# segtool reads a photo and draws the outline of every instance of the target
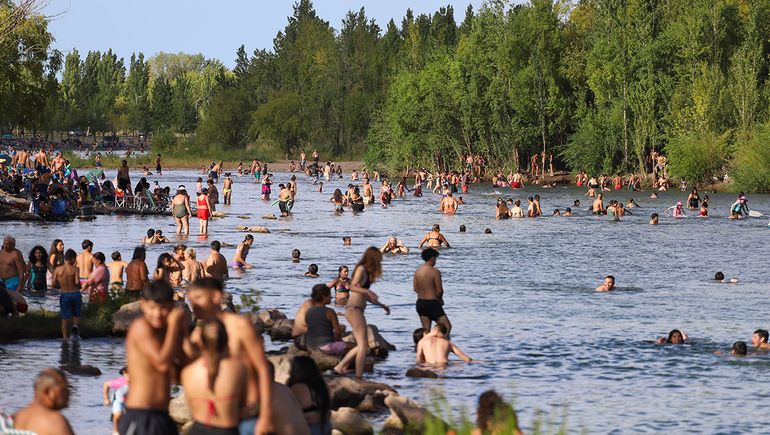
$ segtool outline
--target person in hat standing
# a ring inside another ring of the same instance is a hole
[[[188,236],[189,232],[189,220],[191,215],[190,200],[184,185],[180,185],[171,201],[172,215],[176,222],[176,234],[179,235],[183,234]]]

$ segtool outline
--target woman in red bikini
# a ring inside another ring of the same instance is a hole
[[[211,216],[210,209],[210,205],[207,188],[203,188],[201,192],[197,198],[197,216],[199,220],[199,235],[208,235],[208,222]]]
[[[184,388],[186,398],[194,421],[188,434],[238,434],[238,427],[242,402],[245,396],[246,370],[239,358],[228,355],[228,341],[226,329],[221,321],[215,319],[201,322],[198,327],[200,331],[200,340],[195,345],[197,352],[200,356],[184,368],[181,373],[181,382]]]

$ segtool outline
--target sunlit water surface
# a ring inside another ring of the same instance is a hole
[[[394,311],[388,318],[377,306],[367,309],[367,318],[399,349],[375,369],[372,379],[390,384],[401,393],[431,406],[444,396],[456,416],[461,410],[473,411],[479,393],[493,387],[513,401],[525,428],[531,428],[536,420],[566,425],[570,432],[585,430],[591,433],[658,432],[756,433],[766,431],[769,355],[752,355],[742,359],[713,355],[716,350],[727,352],[734,340],[750,341],[752,330],[767,326],[767,298],[770,291],[770,231],[766,217],[733,222],[724,218],[734,194],[710,194],[712,217],[674,220],[666,214],[657,228],[648,225],[650,212],[661,212],[687,195],[671,191],[652,201],[645,192],[632,194],[642,208],[617,223],[586,213],[590,199],[574,188],[499,190],[503,197],[522,198],[539,192],[545,213],[583,201],[577,216],[494,221],[494,204],[497,194],[489,187],[474,186],[456,217],[437,214],[438,196],[408,197],[385,209],[373,206],[360,214],[335,215],[329,197],[342,181],[325,183],[323,193],[302,175],[293,216],[275,221],[260,219],[263,214],[280,212],[259,199],[259,188],[250,177],[235,178],[233,206],[219,206],[228,216],[211,222],[209,240],[192,236],[182,241],[206,258],[208,242],[215,239],[234,245],[221,251],[230,259],[244,234],[233,229],[237,225],[265,225],[272,234],[257,234],[249,259],[257,268],[229,279],[227,286],[235,295],[257,289],[263,294],[261,306],[278,308],[291,316],[315,283],[333,280],[340,264],[353,266],[367,246],[381,246],[391,234],[403,239],[413,250],[408,256],[385,257],[383,279],[372,287]],[[56,340],[28,341],[0,345],[0,409],[14,411],[31,400],[33,375],[42,367],[63,365],[75,358],[103,370],[102,377],[70,376],[74,394],[66,413],[77,433],[109,433],[108,409],[101,404],[101,385],[124,365],[122,339],[84,339],[77,350]],[[453,341],[479,362],[451,364],[438,380],[404,378],[414,360],[411,331],[419,326],[410,278],[421,262],[416,245],[433,223],[439,223],[453,248],[443,250],[437,264],[443,273],[447,313],[453,324]],[[171,217],[100,216],[94,222],[48,223],[2,223],[2,233],[14,235],[25,255],[38,242],[48,248],[52,239],[63,238],[66,248],[78,248],[84,237],[94,241],[96,252],[120,250],[126,260],[148,228],[161,228],[176,243]],[[173,187],[183,182],[193,191],[198,173],[177,171],[149,178]],[[661,347],[652,342],[673,328],[682,328],[695,344]],[[616,276],[618,291],[610,294],[592,291],[608,273]],[[751,195],[751,209],[770,212],[769,196]],[[708,282],[718,269],[741,282],[733,285]],[[149,246],[148,265],[152,268],[158,255],[172,246]],[[320,265],[321,280],[302,277],[310,262]],[[36,305],[58,307],[56,295],[31,301]],[[304,260],[296,265],[289,260],[292,248],[300,248]],[[606,199],[628,200],[628,192],[610,192]],[[289,174],[276,174],[275,197],[278,183],[288,181]],[[341,237],[352,236],[353,246],[343,247]],[[466,224],[468,233],[458,233],[459,224]],[[276,342],[267,348],[276,349],[286,344]]]

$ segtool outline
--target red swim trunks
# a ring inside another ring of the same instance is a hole
[[[521,183],[517,181],[513,181],[511,184],[511,186],[513,189],[517,189],[521,188]]]

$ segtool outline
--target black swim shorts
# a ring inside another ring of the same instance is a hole
[[[446,315],[441,304],[440,300],[428,300],[418,299],[416,303],[416,311],[420,317],[428,317],[432,321],[437,321],[441,317]]]
[[[177,426],[171,418],[166,410],[144,409],[132,409],[128,408],[119,420],[118,427],[120,435],[173,435],[178,434]]]

